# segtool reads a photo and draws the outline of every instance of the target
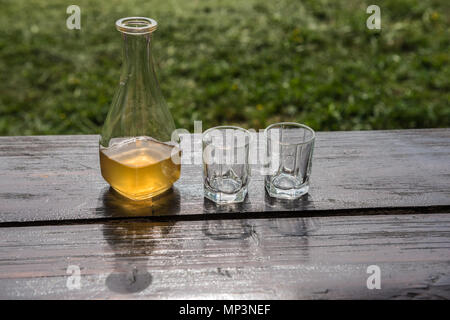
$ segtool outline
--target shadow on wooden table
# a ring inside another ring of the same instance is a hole
[[[103,234],[105,239],[114,252],[114,270],[106,279],[105,284],[111,291],[123,294],[130,294],[139,292],[149,287],[152,281],[152,275],[147,271],[148,258],[152,253],[157,242],[167,236],[175,223],[171,222],[128,221],[122,222],[111,222],[103,225]]]
[[[310,217],[306,218],[296,217],[286,219],[269,219],[269,224],[271,229],[279,234],[286,236],[307,236],[319,229],[320,221],[318,218]],[[265,199],[265,204],[267,211],[271,208],[282,208],[291,211],[301,211],[311,207],[312,197],[308,194],[301,197],[299,199],[291,200],[272,198],[266,192]]]
[[[248,220],[205,220],[202,231],[205,236],[213,240],[242,240],[246,239],[250,237],[257,237],[254,227]]]
[[[158,240],[167,236],[175,222],[156,222],[131,219],[133,220],[107,222],[103,226],[103,234],[106,241],[114,253],[114,271],[106,279],[105,284],[111,291],[122,294],[130,294],[140,292],[149,287],[152,282],[152,277],[147,268],[148,258],[151,254]],[[99,199],[104,209],[102,213],[105,217],[140,217],[178,214],[180,210],[180,193],[175,187],[159,196],[149,200],[139,201],[132,201],[120,195],[111,188],[105,188],[101,194]]]
[[[203,226],[203,234],[207,237],[213,240],[243,240],[255,235],[254,228],[247,219],[229,220],[211,220],[205,219]],[[245,215],[248,200],[248,196],[245,203],[234,203],[219,205],[206,198],[203,199],[204,214],[210,214],[211,212],[230,213],[234,213],[239,212]]]

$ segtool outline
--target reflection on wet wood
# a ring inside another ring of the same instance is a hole
[[[210,219],[212,214],[216,215],[215,219],[238,218],[244,213],[246,218],[289,216],[302,216],[381,213],[438,212],[447,212],[450,206],[450,129],[423,129],[419,130],[341,132],[321,132],[317,134],[316,149],[314,155],[310,195],[294,202],[274,200],[267,196],[263,186],[263,176],[259,173],[258,166],[254,168],[249,190],[249,195],[244,203],[232,206],[218,206],[203,198],[202,189],[201,165],[183,165],[181,179],[176,183],[173,191],[164,199],[156,200],[152,203],[134,204],[118,199],[103,180],[100,174],[98,155],[98,136],[50,136],[0,137],[0,223],[9,223],[43,221],[91,220],[96,221],[113,218],[143,216],[165,216],[169,219]]]

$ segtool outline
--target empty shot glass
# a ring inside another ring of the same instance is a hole
[[[202,140],[203,148],[203,166],[204,196],[218,204],[234,203],[243,202],[247,194],[247,190],[250,177],[249,154],[250,132],[242,128],[231,126],[221,126],[208,129],[203,134]]]
[[[307,126],[301,124],[289,122],[274,123],[265,129],[264,134],[267,144],[267,158],[265,164],[265,187],[268,193],[272,197],[286,199],[296,199],[309,192],[309,182],[315,138],[315,132]]]

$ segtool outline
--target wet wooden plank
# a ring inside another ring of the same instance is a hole
[[[186,221],[157,222],[148,220],[118,221],[98,224],[0,228],[0,298],[73,298],[90,299],[94,298],[209,299],[225,298],[260,299],[377,299],[382,298],[413,299],[450,299],[450,214],[413,215],[391,215],[340,217]],[[381,273],[381,289],[369,290],[366,285],[369,265],[379,266]],[[72,283],[67,272],[68,266],[79,266],[81,273],[80,288],[69,290],[66,283]]]
[[[0,223],[4,223],[74,220],[94,220],[139,216],[167,216],[177,218],[210,219],[214,213],[216,218],[239,217],[243,214],[248,217],[338,215],[350,213],[354,210],[360,215],[363,210],[367,213],[399,213],[417,210],[436,212],[447,211],[450,205],[450,129],[424,129],[418,130],[339,132],[318,132],[312,172],[310,194],[297,201],[277,201],[266,196],[263,185],[263,177],[255,167],[249,190],[249,195],[243,204],[219,207],[202,197],[201,165],[183,165],[181,178],[175,185],[174,191],[151,202],[137,203],[125,201],[111,192],[100,175],[98,153],[98,136],[46,136],[0,137]]]

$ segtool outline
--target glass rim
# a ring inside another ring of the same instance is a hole
[[[305,145],[310,143],[314,141],[315,139],[315,131],[311,128],[310,127],[303,124],[292,122],[278,122],[280,123],[276,123],[272,124],[265,128],[264,133],[265,138],[269,140],[273,140],[269,137],[268,133],[270,130],[277,126],[287,125],[305,129],[313,134],[312,135],[308,140],[301,142],[279,142],[279,144],[286,145]]]
[[[157,29],[158,23],[153,19],[145,17],[126,17],[120,19],[116,21],[115,25],[117,30],[123,33],[128,34],[138,35],[147,34],[151,33]],[[138,24],[138,26],[130,26],[128,23]]]
[[[248,141],[241,145],[234,146],[234,148],[240,148],[245,147],[249,145],[252,139],[252,136],[249,130],[240,127],[234,126],[228,126],[224,125],[226,126],[219,126],[213,127],[208,129],[202,133],[202,142],[204,142],[204,139],[207,134],[215,130],[222,130],[231,129],[239,131],[245,133],[245,135],[249,138]],[[218,146],[214,146],[217,148],[224,149],[228,149],[226,148],[220,147]]]

